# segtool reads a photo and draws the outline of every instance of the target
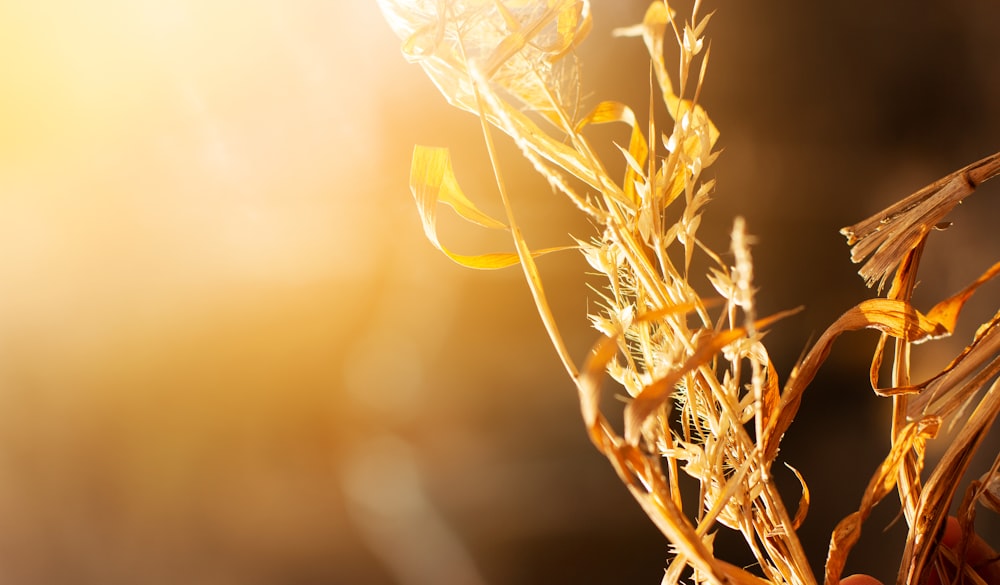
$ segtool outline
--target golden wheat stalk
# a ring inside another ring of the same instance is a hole
[[[874,391],[894,397],[893,447],[865,490],[860,508],[836,527],[831,543],[824,581],[836,584],[870,509],[897,486],[911,530],[899,582],[916,584],[923,575],[950,492],[934,479],[964,469],[970,452],[996,417],[995,386],[982,400],[956,447],[922,491],[919,482],[925,442],[935,435],[945,418],[997,374],[995,322],[941,376],[916,387],[908,378],[908,345],[950,333],[962,305],[977,287],[997,273],[996,266],[969,288],[924,314],[910,304],[910,291],[925,236],[958,199],[995,171],[996,160],[968,168],[870,222],[846,228],[857,260],[873,255],[861,272],[868,282],[884,284],[897,268],[888,297],[868,300],[845,313],[817,341],[781,387],[761,340],[764,329],[790,312],[762,318],[756,315],[749,234],[737,218],[731,237],[732,266],[698,239],[697,230],[715,184],[701,175],[716,159],[717,129],[698,102],[710,53],[704,35],[711,15],[702,16],[696,0],[683,24],[666,1],[653,1],[640,25],[616,31],[617,36],[641,36],[648,50],[656,82],[647,128],[641,128],[631,107],[615,101],[602,101],[583,117],[576,117],[579,81],[576,60],[565,59],[590,31],[590,6],[586,0],[379,0],[386,19],[403,41],[404,56],[422,66],[448,102],[479,117],[506,220],[486,216],[462,191],[455,177],[447,149],[418,146],[414,150],[410,182],[428,239],[456,263],[483,270],[520,264],[549,338],[578,389],[583,418],[591,439],[676,552],[663,580],[671,584],[688,575],[697,582],[803,584],[817,583],[796,533],[810,502],[804,480],[795,515],[790,514],[772,479],[771,467],[806,390],[839,334],[870,327],[882,332],[871,372]],[[511,138],[531,165],[598,227],[597,234],[566,247],[532,251],[518,225],[495,148],[497,130]],[[579,249],[602,280],[600,310],[589,318],[602,336],[580,367],[566,349],[546,296],[536,256],[571,247]],[[514,251],[473,255],[457,254],[439,241],[435,213],[442,202],[469,222],[510,232]],[[585,134],[590,125],[624,123],[629,129],[628,146],[618,148],[627,165],[622,177],[612,177]],[[720,525],[740,531],[761,572],[759,577],[713,556],[712,539]],[[620,434],[601,412],[598,398],[607,375],[630,395]],[[689,275],[695,253],[707,258],[715,302],[690,286]],[[892,388],[880,389],[876,373],[888,338],[897,340]],[[679,481],[683,472],[700,484],[697,506],[685,506]],[[663,57],[666,39],[675,41],[681,58],[673,78]],[[665,125],[655,117],[654,96],[670,116]],[[997,483],[995,469],[978,484],[989,487]],[[929,396],[915,416],[917,391]],[[692,519],[682,511],[697,508]],[[988,363],[979,375],[970,371]]]

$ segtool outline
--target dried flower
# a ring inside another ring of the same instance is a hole
[[[910,382],[908,372],[908,345],[950,334],[963,304],[980,285],[1000,272],[1000,262],[964,290],[922,314],[910,303],[917,262],[928,232],[979,183],[1000,171],[1000,152],[941,180],[875,217],[845,229],[855,262],[870,257],[861,272],[869,284],[893,282],[887,297],[867,300],[846,312],[824,332],[781,387],[762,340],[765,329],[794,310],[763,318],[757,317],[750,236],[742,219],[736,219],[731,238],[732,266],[698,239],[698,230],[715,184],[702,175],[716,161],[719,132],[699,103],[710,51],[704,35],[711,16],[700,16],[697,0],[683,25],[666,1],[653,1],[640,25],[616,30],[616,36],[642,37],[650,56],[658,96],[670,117],[641,128],[631,107],[615,101],[600,102],[584,116],[577,116],[578,72],[574,60],[565,58],[590,30],[590,7],[585,0],[446,0],[430,1],[378,0],[388,21],[403,41],[403,54],[421,65],[450,103],[479,117],[506,216],[504,222],[483,214],[463,193],[454,176],[447,150],[417,146],[413,159],[410,184],[429,240],[457,263],[484,270],[520,264],[549,337],[579,392],[583,419],[592,441],[676,551],[663,583],[676,583],[688,567],[697,582],[808,585],[817,583],[796,533],[810,504],[805,481],[793,516],[773,482],[771,468],[808,385],[843,332],[872,327],[883,333],[872,364],[872,390],[893,399],[892,448],[864,491],[858,511],[843,519],[832,536],[824,581],[835,585],[871,507],[897,488],[911,529],[899,582],[915,585],[922,578],[955,487],[944,484],[967,467],[969,456],[1000,411],[1000,390],[996,381],[976,406],[951,449],[923,487],[920,483],[926,441],[1000,371],[1000,313],[941,375],[918,385]],[[510,137],[535,169],[588,216],[598,233],[571,246],[532,251],[517,223],[494,147],[496,129]],[[589,319],[601,336],[581,367],[569,356],[545,293],[536,256],[573,247],[581,251],[601,282],[594,286],[600,299]],[[514,251],[470,256],[453,253],[439,242],[436,231],[437,203],[445,203],[467,221],[510,232]],[[585,137],[590,125],[620,123],[629,129],[629,145],[617,149],[626,162],[623,176],[612,177]],[[762,576],[739,569],[713,556],[713,533],[721,525],[742,533]],[[599,396],[606,375],[623,387],[631,399],[625,410],[623,435],[601,413]],[[702,297],[688,280],[695,253],[707,259],[709,280],[721,300]],[[892,387],[880,389],[877,374],[888,338],[897,340]],[[696,516],[688,518],[680,486],[680,472],[701,484]],[[664,60],[664,42],[671,35],[681,55],[675,79]],[[983,502],[996,502],[997,465],[980,483]]]

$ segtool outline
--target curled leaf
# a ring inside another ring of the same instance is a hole
[[[480,210],[464,195],[455,178],[448,149],[417,145],[414,150],[410,176],[410,187],[416,202],[426,236],[433,245],[456,263],[470,268],[483,269],[499,269],[519,263],[518,253],[492,253],[477,255],[465,255],[454,253],[442,245],[438,238],[436,224],[438,202],[447,205],[467,221],[492,229],[507,229],[506,224],[494,219]],[[547,248],[531,252],[535,257],[552,252],[573,248],[573,246]]]
[[[846,312],[826,329],[807,354],[792,371],[785,385],[780,408],[777,415],[769,418],[764,437],[765,453],[770,456],[776,453],[780,439],[791,423],[800,405],[803,392],[815,377],[820,367],[830,353],[834,341],[844,332],[870,328],[875,329],[903,341],[916,342],[947,335],[949,331],[943,324],[933,321],[902,300],[877,298],[864,301]]]
[[[873,475],[864,493],[858,510],[841,520],[835,528],[831,538],[826,566],[825,585],[837,585],[851,549],[860,537],[862,525],[873,509],[895,486],[900,469],[914,445],[929,438],[936,436],[939,428],[939,420],[932,418],[927,418],[907,425],[898,433],[889,453]]]
[[[808,513],[810,502],[810,493],[807,484],[799,471],[790,465],[786,464],[786,467],[791,470],[796,477],[802,489],[802,492],[796,513],[794,517],[792,529],[797,530],[803,523]]]
[[[911,420],[927,414],[948,417],[974,396],[988,381],[1000,372],[1000,313],[997,313],[992,320],[980,328],[972,343],[967,347],[939,373],[920,385],[921,393],[909,401],[907,415]]]

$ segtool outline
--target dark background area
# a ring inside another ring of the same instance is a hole
[[[0,233],[0,579],[12,583],[372,584],[659,583],[669,547],[585,436],[574,389],[545,337],[519,271],[473,272],[455,266],[426,243],[406,185],[413,143],[450,146],[464,191],[491,213],[500,211],[476,118],[448,107],[417,66],[407,64],[374,2],[131,2],[103,0],[78,11],[48,1],[0,8]],[[950,172],[1000,149],[1000,9],[988,0],[822,4],[770,0],[703,5],[716,13],[708,29],[712,55],[701,100],[721,131],[723,154],[710,172],[719,182],[700,234],[720,251],[738,214],[758,240],[753,250],[761,314],[804,305],[805,311],[776,325],[765,341],[784,376],[807,345],[839,314],[868,295],[838,231]],[[803,472],[814,504],[800,535],[819,574],[833,525],[858,505],[866,482],[888,448],[888,405],[869,390],[866,373],[876,334],[858,332],[839,341],[784,441],[780,459]],[[999,257],[1000,184],[987,183],[952,214],[952,229],[932,235],[917,298],[924,309],[972,280]],[[594,30],[579,51],[588,103],[615,98],[642,110],[648,102],[648,63],[640,40],[611,38],[611,29],[640,22],[647,2],[594,0]],[[587,237],[591,230],[504,143],[501,148],[529,242],[536,247],[569,243],[567,233]],[[539,262],[551,300],[574,354],[581,360],[596,337],[585,320],[595,296],[585,288],[583,260],[565,253]],[[847,566],[892,581],[905,534],[892,496],[877,508]],[[944,366],[998,308],[995,283],[977,293],[953,338],[918,347],[914,377],[923,378]],[[507,242],[442,218],[441,239],[460,253],[492,251]],[[718,555],[737,564],[750,562],[737,535],[719,534]],[[1000,543],[996,516],[981,508],[978,526],[994,545]],[[981,471],[998,450],[995,432],[976,463]],[[785,501],[799,498],[791,483]]]

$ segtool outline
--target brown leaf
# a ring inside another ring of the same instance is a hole
[[[945,452],[924,486],[919,498],[914,520],[909,532],[900,567],[897,583],[904,585],[917,585],[921,582],[936,544],[936,539],[948,513],[951,501],[958,486],[958,479],[963,476],[973,456],[1000,413],[1000,379],[992,385]]]
[[[922,412],[947,417],[985,383],[984,376],[993,377],[987,372],[977,374],[980,383],[959,384],[1000,353],[1000,311],[992,319],[981,326],[970,344],[938,374],[917,386],[923,389],[919,396],[912,398],[907,405],[909,417],[915,418]],[[937,322],[950,332],[954,330],[961,309],[978,287],[1000,274],[1000,261],[985,271],[979,278],[960,292],[937,304],[928,314],[928,318]]]
[[[923,441],[936,435],[939,427],[937,419],[930,418],[907,424],[898,434],[889,453],[873,475],[863,495],[859,509],[841,520],[835,528],[831,538],[825,572],[825,585],[838,585],[849,553],[860,537],[862,526],[876,504],[880,502],[895,486],[901,464],[905,463],[907,455],[916,443]]]
[[[978,287],[1000,274],[1000,262],[997,262],[987,270],[975,281],[958,293],[937,304],[928,312],[927,317],[932,321],[939,323],[950,333],[954,331],[958,316],[966,301],[971,297]]]
[[[799,471],[790,465],[786,465],[794,474],[798,480],[802,489],[802,492],[796,513],[794,517],[792,529],[797,531],[804,521],[808,513],[810,502],[810,493],[806,483]]]
[[[799,407],[804,390],[812,381],[831,350],[835,340],[844,332],[872,328],[904,341],[915,342],[948,334],[948,330],[941,324],[932,321],[915,309],[910,304],[900,300],[878,298],[864,301],[846,312],[827,328],[803,359],[793,370],[786,383],[778,415],[769,420],[770,425],[764,430],[765,457],[773,457],[776,453],[781,438],[791,423]]]
[[[921,189],[879,213],[853,225],[841,229],[841,233],[845,236],[852,247],[851,258],[855,264],[869,258],[859,272],[864,278],[868,286],[878,283],[880,291],[893,270],[910,250],[914,249],[927,233],[942,221],[954,207],[975,190],[979,184],[1000,173],[1000,151],[948,175]]]
[[[956,411],[993,377],[1000,373],[1000,312],[982,328],[972,343],[968,346],[949,364],[940,373],[918,386],[923,389],[920,394],[910,399],[907,405],[907,415],[914,419],[926,414],[948,417]]]
[[[595,424],[600,413],[599,407],[601,382],[605,375],[607,366],[615,356],[618,350],[619,336],[603,336],[592,348],[578,378],[577,384],[580,392],[580,402],[584,423],[589,427]]]

